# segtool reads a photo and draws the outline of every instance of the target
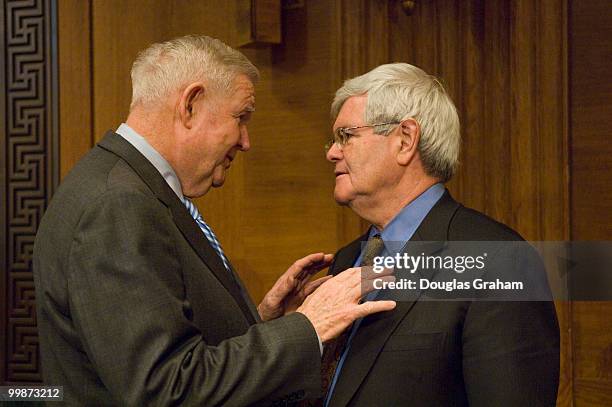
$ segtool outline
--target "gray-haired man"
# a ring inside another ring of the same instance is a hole
[[[317,403],[328,406],[551,406],[555,404],[559,375],[559,330],[553,303],[548,301],[424,301],[418,297],[400,302],[392,312],[370,316],[355,322],[349,333],[329,343],[323,355],[325,396]],[[511,229],[453,200],[443,184],[451,178],[457,166],[460,144],[459,121],[454,105],[438,80],[412,65],[399,63],[380,66],[361,76],[348,80],[337,92],[332,107],[334,137],[326,156],[335,166],[335,199],[339,204],[348,206],[358,215],[372,225],[367,233],[339,251],[330,270],[332,275],[342,275],[344,270],[360,263],[363,257],[362,242],[383,241],[380,255],[392,256],[421,242],[484,241],[520,242],[522,238]],[[388,292],[381,292],[381,298],[395,298]],[[341,349],[333,355],[330,349]]]

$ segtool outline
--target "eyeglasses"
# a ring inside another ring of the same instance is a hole
[[[375,124],[358,126],[348,127],[340,127],[336,129],[333,133],[331,140],[326,144],[325,149],[328,150],[335,144],[338,144],[340,147],[345,146],[350,138],[355,135],[356,130],[364,128],[368,128],[386,125],[394,125],[402,123],[400,122],[394,121],[392,122],[379,123]]]

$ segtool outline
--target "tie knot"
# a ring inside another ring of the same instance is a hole
[[[365,247],[363,251],[363,255],[362,260],[360,266],[372,266],[373,264],[374,257],[378,256],[383,250],[384,246],[384,242],[380,234],[375,234],[368,240]]]

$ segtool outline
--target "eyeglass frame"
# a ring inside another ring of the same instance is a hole
[[[335,130],[332,137],[330,141],[326,144],[325,149],[328,150],[335,144],[337,144],[341,147],[345,146],[350,138],[355,135],[348,132],[354,130],[363,128],[367,128],[380,126],[387,125],[396,125],[401,123],[401,121],[391,121],[393,122],[378,123],[374,124],[357,126],[347,127],[340,127]],[[337,141],[342,138],[345,137],[345,141]]]

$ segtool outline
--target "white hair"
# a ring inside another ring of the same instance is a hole
[[[439,80],[416,67],[406,63],[394,63],[380,66],[363,75],[345,81],[342,87],[338,89],[331,107],[332,120],[335,121],[345,101],[350,97],[367,94],[367,100],[364,121],[369,124],[392,122],[400,122],[412,117],[420,124],[421,132],[418,150],[426,173],[445,182],[452,177],[457,167],[460,149],[460,127],[458,115],[455,106]],[[387,135],[393,129],[392,125],[374,127],[376,134]]]
[[[160,43],[156,43],[141,51],[133,64],[131,72],[132,84],[132,99],[130,109],[139,104],[148,104],[160,102],[170,94],[195,81],[203,81],[214,90],[228,91],[237,75],[244,74],[254,83],[259,79],[259,73],[256,67],[241,53],[225,44],[220,40],[205,36],[187,36]]]

